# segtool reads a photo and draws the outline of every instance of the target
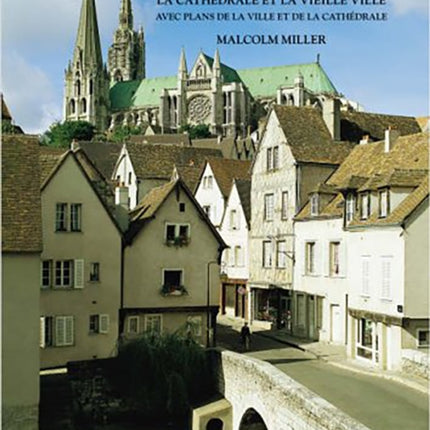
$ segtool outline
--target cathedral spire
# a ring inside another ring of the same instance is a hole
[[[121,0],[120,19],[119,18],[120,23],[120,27],[125,28],[133,29],[133,15],[131,3],[131,0]]]
[[[182,48],[180,58],[179,64],[178,75],[179,79],[186,79],[187,73],[187,66],[185,52],[184,48]]]
[[[82,66],[89,65],[93,65],[102,68],[103,64],[99,33],[97,19],[95,0],[83,0],[82,4],[79,24],[75,48],[74,59],[74,63],[80,62]]]

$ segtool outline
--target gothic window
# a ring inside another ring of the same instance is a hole
[[[196,70],[196,77],[201,78],[207,77],[206,76],[206,67],[201,64],[199,64]]]
[[[120,70],[118,70],[115,72],[114,79],[117,82],[122,82],[123,80],[122,75]]]
[[[92,95],[93,93],[93,81],[91,78],[89,81],[89,94]]]
[[[290,106],[294,106],[294,98],[291,94],[289,97],[288,105]]]
[[[76,96],[80,96],[81,94],[81,83],[79,79],[78,79],[75,84],[75,94]]]
[[[74,114],[76,109],[75,105],[75,101],[73,98],[70,102],[70,114]]]
[[[230,123],[232,118],[231,94],[229,91],[228,93],[224,93],[223,97],[224,103],[224,124],[228,124]]]
[[[87,103],[85,98],[84,97],[81,101],[81,113],[86,113],[87,109]]]

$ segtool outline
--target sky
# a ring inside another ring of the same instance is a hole
[[[429,19],[428,0],[366,0],[388,3],[380,6],[353,6],[353,0],[345,0],[347,6],[300,6],[302,0],[296,0],[297,6],[281,4],[281,0],[274,0],[277,4],[273,6],[168,6],[166,0],[133,0],[135,28],[143,24],[146,40],[147,77],[176,75],[181,47],[185,48],[189,68],[201,50],[212,56],[218,46],[222,62],[236,69],[314,62],[320,53],[320,62],[337,89],[349,99],[359,102],[369,112],[417,116],[429,115]],[[82,0],[1,0],[2,54],[0,88],[15,120],[27,133],[41,134],[55,121],[62,121],[62,106],[64,83],[64,70],[72,57]],[[157,14],[165,12],[185,12],[194,14],[204,12],[340,12],[376,12],[389,14],[385,22],[232,22],[169,22],[157,20]],[[216,34],[290,34],[305,33],[326,34],[327,45],[304,46],[296,45],[217,45]],[[104,62],[107,58],[107,51],[118,23],[120,0],[96,0],[98,18]]]

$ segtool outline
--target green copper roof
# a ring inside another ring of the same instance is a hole
[[[319,63],[308,63],[310,64],[291,65],[272,67],[235,70],[221,63],[221,70],[224,83],[237,82],[243,82],[249,90],[253,97],[275,97],[277,89],[282,86],[293,86],[295,78],[301,73],[304,78],[305,87],[314,92],[337,93],[336,89]],[[121,82],[114,84],[110,91],[111,106],[115,110],[143,106],[158,106],[160,102],[160,96],[164,88],[177,88],[177,76],[146,79],[138,81]],[[213,59],[205,55],[208,62],[213,64]]]
[[[307,89],[319,93],[323,92],[332,93],[337,93],[336,89],[319,63],[311,63],[307,64],[290,65],[271,67],[236,70],[241,79],[248,88],[253,97],[268,97],[276,95],[276,90],[282,86],[293,86],[295,78],[301,73],[304,78],[304,84]]]

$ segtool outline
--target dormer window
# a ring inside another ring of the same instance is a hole
[[[346,222],[348,223],[352,221],[354,216],[355,209],[354,204],[355,206],[355,202],[354,195],[352,194],[348,194],[346,201]]]
[[[379,191],[379,216],[380,218],[384,218],[388,216],[389,210],[389,196],[388,191],[389,190],[386,189]]]
[[[363,220],[369,219],[368,218],[370,214],[370,196],[368,192],[367,192],[360,194],[360,218]]]
[[[319,195],[317,194],[313,194],[311,197],[310,204],[311,202],[311,216],[317,216],[319,213]]]

